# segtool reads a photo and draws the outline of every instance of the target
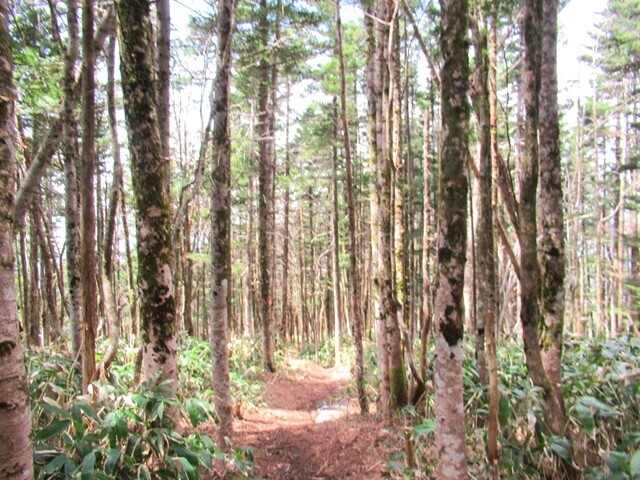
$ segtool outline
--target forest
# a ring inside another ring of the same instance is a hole
[[[558,53],[570,43],[579,19],[562,17],[563,10],[594,3],[577,0],[0,0],[0,479],[342,479],[640,479],[640,283],[639,266],[640,0],[602,0],[586,45],[565,66]],[[574,82],[558,82],[560,70],[573,69]]]

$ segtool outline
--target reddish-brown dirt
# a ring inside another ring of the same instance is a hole
[[[349,370],[344,367],[325,368],[312,361],[291,358],[278,373],[265,375],[264,405],[256,408],[243,408],[241,412],[242,419],[234,419],[234,445],[253,447],[254,466],[249,473],[249,478],[264,479],[303,480],[356,479],[368,480],[382,478],[386,468],[387,461],[394,452],[403,448],[398,434],[403,428],[399,425],[391,425],[372,413],[365,417],[360,415],[357,402],[351,395]]]

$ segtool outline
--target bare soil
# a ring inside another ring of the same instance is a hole
[[[350,374],[347,367],[326,368],[310,360],[289,359],[279,372],[265,375],[264,405],[257,407],[244,407],[235,413],[241,416],[234,421],[234,445],[253,447],[254,468],[249,472],[249,478],[260,479],[306,480],[353,479],[369,480],[383,478],[387,462],[391,455],[402,448],[401,437],[402,425],[395,425],[375,414],[361,416],[357,402],[350,387]],[[232,478],[227,471],[226,478]]]

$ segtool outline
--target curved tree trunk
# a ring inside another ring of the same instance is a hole
[[[435,405],[437,454],[439,459],[438,476],[440,480],[462,480],[467,478],[462,370],[464,313],[463,300],[464,276],[467,230],[467,196],[468,188],[466,174],[468,156],[469,108],[466,98],[469,75],[467,33],[467,0],[441,0],[442,16],[441,46],[443,59],[441,74],[442,84],[442,153],[440,163],[440,179],[438,197],[438,277],[434,313],[436,346],[436,361],[435,372],[436,400]]]
[[[14,90],[12,76],[13,63],[11,49],[11,39],[8,26],[9,11],[6,0],[0,0],[0,260],[0,446],[0,477],[9,480],[28,480],[33,478],[33,455],[30,437],[31,428],[28,389],[19,329],[14,271],[15,260],[13,243],[14,239],[13,211],[15,167],[15,152],[16,138],[14,104]]]
[[[132,176],[135,193],[135,204],[137,217],[138,257],[138,284],[143,343],[143,364],[144,378],[149,381],[158,373],[158,381],[169,380],[173,392],[177,387],[177,379],[175,306],[171,268],[172,262],[171,225],[170,206],[166,189],[168,168],[163,154],[156,109],[156,87],[153,69],[153,56],[152,27],[148,2],[144,0],[116,0],[119,23],[120,59],[125,112],[128,129]]]

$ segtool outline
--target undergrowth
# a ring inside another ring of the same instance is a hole
[[[557,456],[573,462],[584,480],[640,480],[640,366],[637,360],[640,356],[640,340],[632,337],[625,337],[615,340],[567,340],[563,360],[563,371],[565,402],[569,425],[569,439],[552,435],[544,423],[544,405],[540,389],[533,387],[528,377],[522,347],[514,341],[501,342],[498,349],[499,387],[500,391],[499,414],[499,439],[500,451],[499,466],[501,478],[515,480],[557,478],[553,468],[552,456]],[[488,396],[479,381],[471,343],[466,346],[463,370],[465,389],[465,415],[467,427],[467,450],[471,478],[491,478],[485,455]],[[433,418],[433,395],[427,399],[427,415],[412,428],[411,436],[415,443],[416,468],[407,468],[404,454],[398,454],[388,462],[390,473],[410,478],[428,478],[434,471],[435,422]],[[406,415],[415,415],[415,411],[409,408]],[[433,366],[432,356],[428,365]],[[433,378],[432,369],[428,374]]]
[[[203,471],[212,469],[215,459],[233,466],[242,474],[251,466],[242,447],[225,456],[209,436],[196,431],[201,422],[216,421],[211,386],[211,349],[209,343],[185,336],[180,339],[178,359],[180,388],[176,396],[171,395],[165,384],[152,380],[134,388],[133,381],[136,349],[122,346],[106,378],[93,383],[91,396],[82,395],[80,376],[71,359],[62,348],[50,347],[46,350],[28,351],[26,356],[32,412],[35,474],[37,479],[115,479],[134,478],[199,479]],[[236,402],[253,403],[259,397],[263,385],[257,373],[259,362],[254,346],[251,341],[234,339],[231,343],[230,372],[233,396]]]

